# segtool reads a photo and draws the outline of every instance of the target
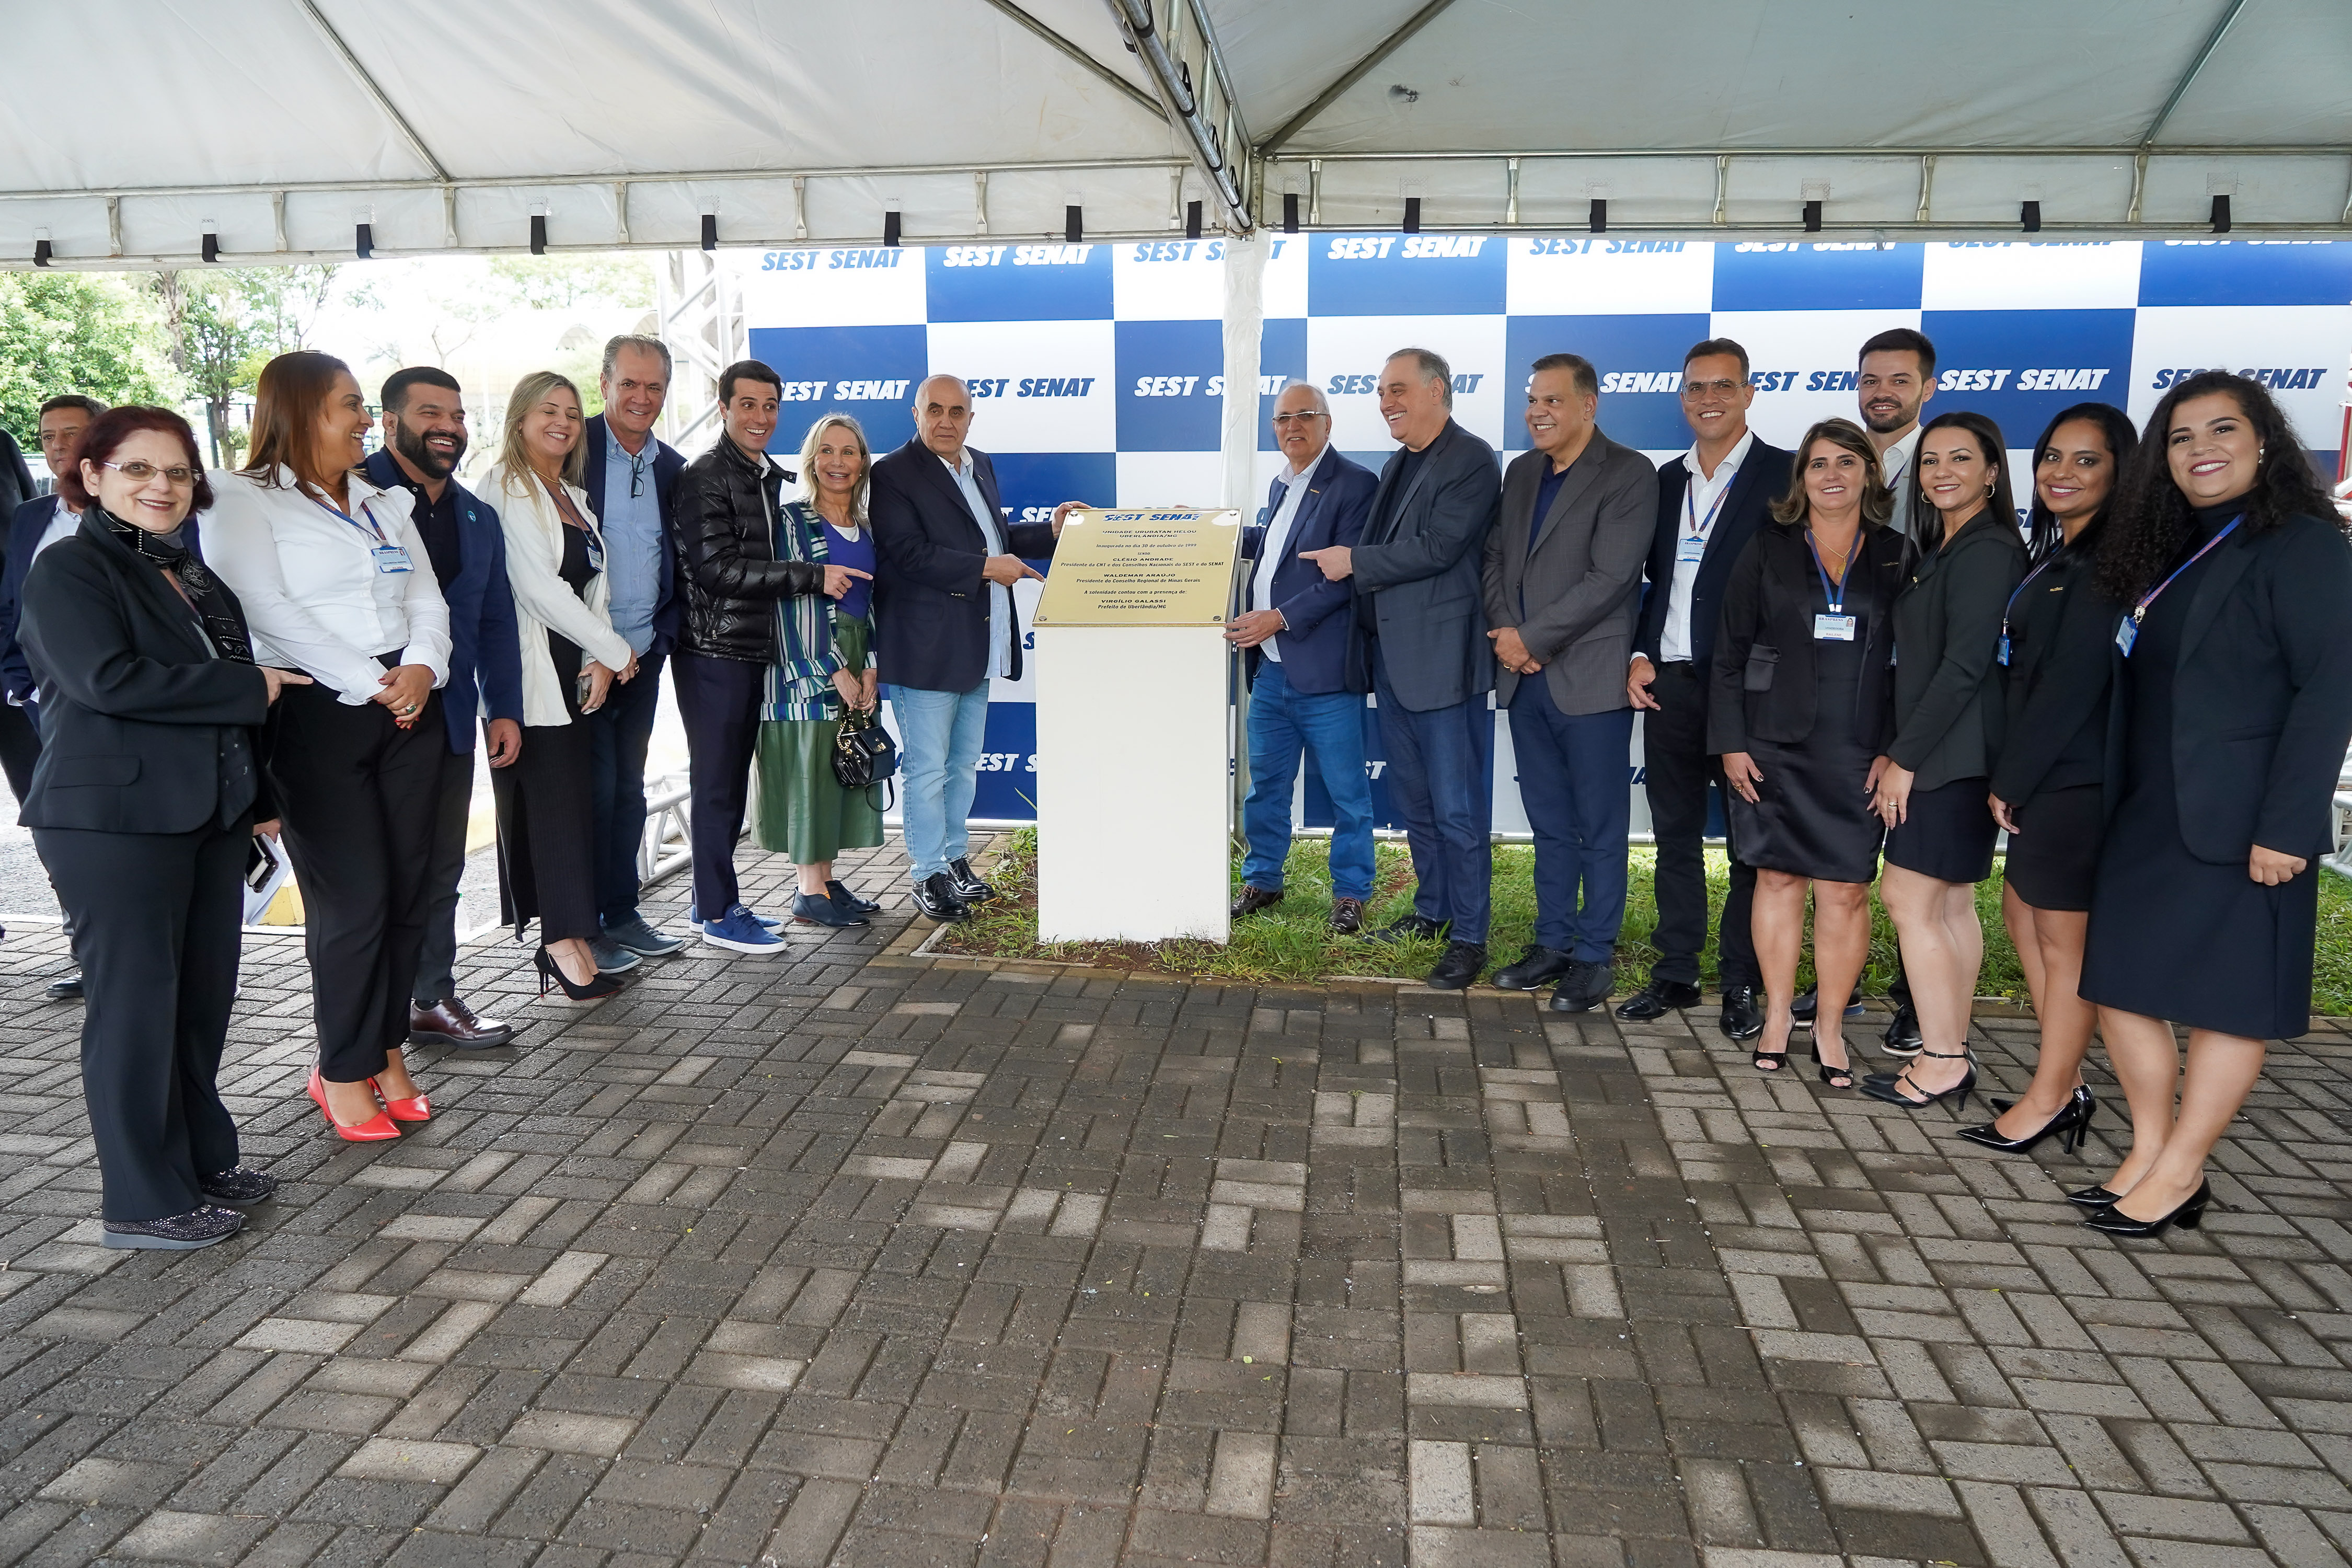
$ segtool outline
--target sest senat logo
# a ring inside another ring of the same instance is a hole
[[[1328,395],[1363,395],[1375,394],[1380,377],[1378,373],[1357,374],[1336,374],[1330,377],[1324,390]],[[1458,395],[1475,394],[1487,373],[1457,373],[1453,376],[1453,391]]]
[[[975,402],[992,398],[1078,398],[1089,395],[1100,376],[1034,376],[1018,378],[1005,377],[967,379],[967,384]]]
[[[2250,367],[2238,369],[2235,374],[2274,390],[2309,390],[2330,384],[2330,373],[2326,367]],[[2224,366],[2168,368],[2157,370],[2149,384],[2153,390],[2164,390],[2200,373],[2201,369],[2228,369]]]
[[[1325,257],[1330,260],[1381,260],[1394,256],[1400,259],[1476,258],[1482,256],[1491,236],[1377,236],[1338,237],[1331,240]]]
[[[1092,244],[1032,245],[951,246],[941,248],[940,266],[950,268],[999,266],[1007,262],[1015,267],[1083,267],[1097,247]]]
[[[760,270],[773,272],[792,272],[826,270],[897,269],[910,252],[898,248],[773,251],[764,253]]]
[[[892,401],[907,398],[912,386],[912,379],[846,379],[829,382],[822,379],[783,382],[780,402],[829,402],[834,403]]]

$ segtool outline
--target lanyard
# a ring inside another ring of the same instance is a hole
[[[364,523],[318,497],[312,497],[313,502],[331,514],[370,534],[380,544],[388,544],[389,541],[381,527],[373,517],[372,510],[363,500],[360,504],[361,512],[368,519]]]
[[[1685,514],[1691,523],[1688,537],[1704,541],[1708,537],[1713,524],[1719,513],[1736,478],[1736,473],[1726,478],[1708,510],[1704,522],[1697,518],[1695,499],[1696,483],[1686,483],[1685,493]]]
[[[1848,556],[1845,574],[1832,588],[1810,528],[1805,535],[1809,550],[1811,553],[1828,605],[1828,614],[1843,615],[1843,602],[1853,564],[1851,552]],[[1856,542],[1857,548],[1860,542],[1858,532]]]
[[[2141,598],[2131,612],[2130,620],[2136,627],[2143,619],[2146,613],[2155,601],[2179,576],[2229,537],[2243,520],[2242,514],[2235,518],[2186,562]]]
[[[2011,612],[2015,604],[2039,574],[2056,560],[2057,551],[2032,568],[2012,592],[2005,605],[2000,628],[2000,647],[2005,649],[2008,645]]]

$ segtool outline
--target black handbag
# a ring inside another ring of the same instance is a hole
[[[836,780],[844,789],[861,790],[895,776],[898,764],[898,749],[874,716],[854,710],[845,714],[835,736],[831,763]]]

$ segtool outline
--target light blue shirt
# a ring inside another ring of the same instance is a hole
[[[1001,521],[988,504],[976,483],[976,464],[969,448],[960,451],[960,462],[941,458],[982,531],[989,555],[1008,553]],[[1011,638],[1014,619],[1010,588],[983,581],[988,593],[990,647],[989,675],[1008,679],[1011,667]]]
[[[658,440],[649,434],[640,453],[632,457],[614,437],[608,425],[601,528],[604,541],[609,596],[608,614],[614,629],[639,656],[648,651],[653,638],[653,619],[660,594],[665,540],[654,473]]]

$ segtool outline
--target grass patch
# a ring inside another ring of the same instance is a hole
[[[1192,977],[1226,978],[1254,983],[1311,982],[1341,977],[1420,978],[1437,962],[1443,944],[1427,941],[1387,944],[1335,937],[1325,929],[1331,897],[1327,839],[1296,840],[1285,868],[1285,902],[1236,923],[1228,946],[1193,941],[1040,943],[1036,936],[1036,830],[1028,827],[1009,835],[987,875],[1001,895],[979,918],[947,930],[932,951],[949,954],[1077,963]],[[2346,879],[2322,873],[2313,1010],[2335,1016],[2352,1012],[2352,888]],[[1513,958],[1532,937],[1535,917],[1531,847],[1496,847],[1490,954],[1496,963]],[[1647,940],[1655,921],[1651,849],[1633,847],[1627,914],[1618,950],[1616,991],[1622,994],[1641,987],[1658,955]],[[2025,1001],[2025,981],[2000,918],[2001,884],[1998,869],[1977,891],[1987,946],[1979,993]],[[1414,877],[1403,845],[1382,841],[1376,847],[1375,886],[1368,904],[1369,924],[1381,925],[1409,910]],[[1895,972],[1896,944],[1887,915],[1874,900],[1872,945],[1861,989],[1881,994]],[[1727,890],[1727,862],[1719,849],[1706,855],[1710,898],[1710,940],[1701,957],[1704,984],[1712,989],[1718,977],[1711,928]],[[1800,969],[1800,988],[1813,983],[1809,962]],[[1237,855],[1231,873],[1236,893],[1239,883]]]

